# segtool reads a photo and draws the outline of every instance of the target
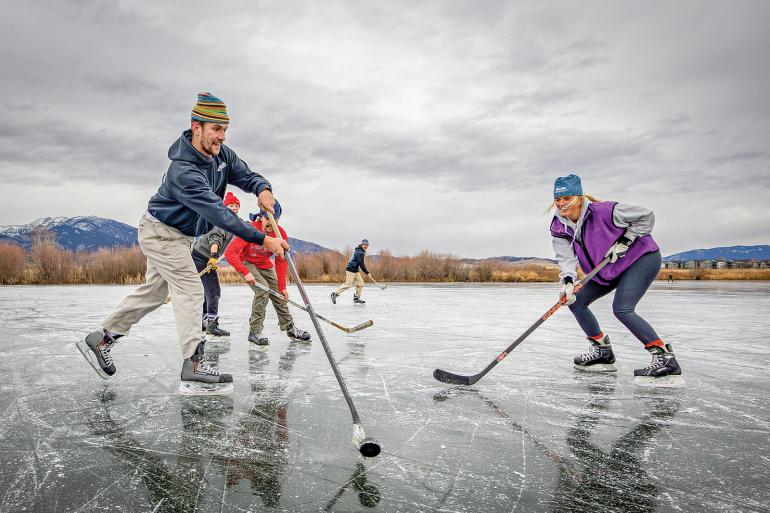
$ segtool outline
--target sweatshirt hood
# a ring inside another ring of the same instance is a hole
[[[189,162],[196,165],[210,165],[214,161],[213,157],[209,157],[204,155],[194,148],[191,142],[192,135],[192,131],[189,129],[184,131],[180,137],[172,144],[168,151],[168,158],[173,161],[178,161]]]

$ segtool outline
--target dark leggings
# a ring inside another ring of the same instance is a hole
[[[202,275],[201,279],[204,289],[203,318],[205,322],[218,320],[218,305],[221,293],[221,290],[217,272],[213,270]],[[208,264],[208,258],[199,254],[194,250],[192,254],[196,269],[200,272],[204,270]]]
[[[587,336],[594,337],[600,335],[602,331],[597,320],[587,306],[616,289],[613,301],[613,312],[617,319],[629,329],[642,343],[646,344],[659,339],[654,329],[641,317],[635,311],[636,306],[656,277],[660,269],[661,263],[660,251],[656,251],[642,256],[626,270],[610,285],[601,285],[594,281],[590,281],[575,294],[576,301],[569,307],[581,327]]]

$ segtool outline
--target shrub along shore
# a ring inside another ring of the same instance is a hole
[[[51,243],[37,244],[29,251],[12,244],[0,243],[0,284],[137,284],[143,282],[145,270],[145,259],[138,247],[106,249],[93,252],[75,252],[64,250]],[[496,282],[500,283],[523,282],[558,282],[558,267],[554,265],[533,265],[492,260],[468,262],[457,257],[424,251],[415,256],[393,256],[389,251],[382,251],[373,257],[367,257],[367,266],[377,280],[384,282]],[[348,256],[335,252],[296,254],[295,260],[301,279],[310,283],[335,283],[343,281]],[[658,280],[667,280],[670,273],[675,280],[770,280],[770,269],[662,269],[658,276]],[[219,269],[222,283],[238,283],[242,281],[240,275],[228,266]]]

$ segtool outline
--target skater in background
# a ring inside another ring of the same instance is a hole
[[[157,193],[150,198],[148,206],[139,223],[138,232],[139,246],[147,259],[146,282],[124,299],[102,325],[102,329],[95,331],[77,343],[77,347],[101,377],[107,379],[117,371],[110,353],[118,339],[128,334],[133,325],[163,304],[170,293],[183,360],[181,371],[182,388],[204,384],[225,384],[221,389],[232,388],[232,375],[220,373],[203,362],[205,338],[200,329],[200,319],[204,298],[204,290],[191,254],[192,239],[207,232],[212,224],[281,256],[288,243],[266,235],[241,219],[223,204],[225,189],[230,184],[256,196],[261,208],[272,212],[275,201],[269,184],[265,178],[251,170],[224,142],[229,120],[224,102],[209,93],[200,93],[192,110],[190,127],[170,147],[168,155],[171,162]]]
[[[360,244],[356,247],[352,256],[345,269],[346,278],[344,283],[331,293],[331,300],[335,305],[337,297],[345,291],[355,285],[355,290],[353,300],[354,304],[363,304],[366,302],[361,299],[361,293],[364,286],[364,281],[359,272],[360,271],[369,276],[370,274],[366,267],[364,259],[365,253],[369,246],[369,240],[363,239]]]
[[[257,281],[289,299],[286,281],[288,265],[283,256],[276,256],[275,267],[271,259],[272,253],[253,243],[236,236],[225,252],[225,258],[242,276],[254,291],[250,321],[249,343],[259,346],[269,345],[269,339],[262,334],[268,299],[271,301],[278,317],[280,330],[285,331],[290,340],[306,342],[311,340],[311,335],[295,326],[287,303],[256,287]],[[253,226],[262,233],[274,236],[273,228],[267,215],[267,211],[263,210],[256,215],[250,214]],[[276,201],[274,205],[274,217],[277,224],[282,212],[280,204]],[[279,224],[278,228],[284,241],[289,240],[285,231]]]
[[[634,311],[636,306],[658,274],[662,263],[659,248],[650,234],[654,224],[654,212],[641,207],[625,205],[609,201],[599,201],[583,192],[580,178],[572,174],[556,179],[554,187],[554,204],[556,211],[550,226],[553,246],[560,269],[562,288],[560,297],[566,297],[566,302],[591,344],[588,352],[574,358],[574,362],[577,369],[598,372],[615,371],[615,359],[609,338],[601,329],[589,306],[596,300],[614,291],[613,313],[644,345],[645,349],[651,353],[652,361],[648,367],[634,370],[634,376],[642,378],[657,378],[665,381],[667,377],[680,375],[681,371],[670,345],[661,340],[653,328]],[[606,257],[609,257],[609,263],[576,294],[574,290],[577,264],[587,274]]]
[[[202,323],[203,330],[213,336],[230,336],[229,332],[220,328],[219,323],[218,306],[221,293],[221,289],[217,272],[219,255],[224,253],[225,249],[233,238],[233,234],[215,226],[212,230],[200,237],[193,247],[192,255],[196,268],[199,273],[203,272],[200,277],[204,290],[204,297]],[[227,192],[224,199],[224,205],[237,215],[240,208],[240,201],[233,193]]]

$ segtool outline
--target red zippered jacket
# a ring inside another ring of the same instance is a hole
[[[239,237],[234,237],[232,241],[227,247],[224,254],[227,261],[240,273],[245,276],[250,272],[243,262],[248,262],[260,269],[269,269],[273,268],[273,263],[271,260],[272,253],[260,245],[249,242]],[[275,265],[279,291],[286,290],[286,280],[288,265],[285,259],[276,256]],[[261,221],[256,219],[251,224],[263,233]],[[279,224],[278,228],[284,240],[289,240],[285,231]],[[271,232],[266,235],[275,236],[275,234]]]

